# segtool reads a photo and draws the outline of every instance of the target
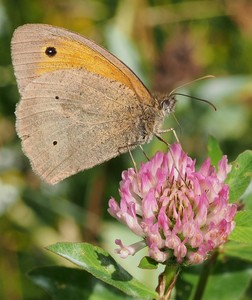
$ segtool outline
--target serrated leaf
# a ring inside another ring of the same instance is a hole
[[[95,278],[90,274],[82,270],[78,269],[54,266],[55,267],[44,267],[33,270],[28,273],[29,278],[36,284],[42,288],[55,300],[69,299],[74,300],[97,300],[101,299],[106,300],[128,300],[133,299],[120,291],[101,281]]]
[[[223,250],[224,254],[230,256],[235,257],[252,262],[252,245],[250,244],[244,244],[232,241],[230,241],[224,245],[224,249]]]
[[[218,163],[221,159],[223,155],[222,150],[221,150],[218,142],[213,136],[209,136],[207,147],[208,152],[208,156],[211,158],[211,162],[213,166],[215,166],[216,170],[218,167]]]
[[[151,299],[157,297],[157,293],[150,289],[134,278],[124,269],[104,250],[99,247],[90,244],[84,243],[57,243],[48,247],[49,250],[63,257],[89,272],[90,273],[97,278],[113,286],[127,294],[134,297],[138,297],[144,299]]]
[[[252,211],[241,211],[236,213],[235,218],[236,225],[234,230],[233,230],[229,236],[229,240],[230,240],[242,243],[252,244]]]
[[[243,227],[237,226],[234,231],[231,232],[228,239],[234,241],[242,243],[252,244],[252,228],[248,227]]]
[[[158,267],[158,262],[151,258],[147,256],[146,256],[142,258],[138,266],[139,268],[146,269],[157,269]]]
[[[238,156],[236,160],[232,163],[232,169],[230,173],[228,175],[226,182],[229,186],[230,187],[229,198],[229,202],[233,202],[239,200],[239,199],[245,191],[251,181],[252,175],[252,151],[248,150]]]
[[[248,210],[252,211],[252,184],[250,184],[247,190],[245,195],[244,196],[244,204],[247,210]]]
[[[236,223],[236,226],[241,226],[252,227],[252,211],[248,210],[246,211],[238,211],[236,214],[234,219]]]

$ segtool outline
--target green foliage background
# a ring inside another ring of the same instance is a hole
[[[218,109],[215,113],[209,105],[179,96],[175,115],[177,120],[171,116],[167,120],[164,128],[174,127],[185,150],[200,162],[206,157],[208,136],[212,135],[216,137],[223,151],[231,161],[243,150],[252,148],[252,123],[252,2],[243,0],[210,1],[120,0],[73,0],[69,1],[51,0],[1,0],[0,5],[0,234],[0,299],[48,299],[47,295],[27,278],[26,273],[35,267],[54,264],[57,258],[44,250],[45,246],[61,241],[86,241],[101,245],[112,253],[114,239],[124,237],[125,242],[133,243],[133,236],[128,237],[124,229],[112,221],[106,211],[108,199],[113,195],[118,198],[118,186],[122,170],[133,165],[127,154],[74,176],[53,187],[44,184],[32,171],[28,160],[21,151],[20,141],[16,136],[14,110],[19,98],[11,63],[10,50],[10,39],[15,28],[26,23],[45,23],[64,27],[80,33],[102,45],[119,57],[135,71],[151,90],[166,93],[183,84],[205,75],[212,74],[217,78],[193,83],[178,91],[212,101]],[[165,151],[165,146],[157,140],[153,141],[144,147],[146,152],[150,156],[159,149]],[[136,274],[138,278],[155,286],[157,277],[149,271]],[[133,153],[137,163],[144,160],[142,152],[138,149]],[[247,201],[252,198],[251,188],[243,198]],[[170,134],[164,137],[172,143],[175,138]],[[128,270],[132,266],[132,273],[136,268],[134,263],[128,263]],[[252,299],[251,286],[247,293],[247,299]]]

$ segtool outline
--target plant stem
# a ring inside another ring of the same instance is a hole
[[[179,265],[175,264],[173,265],[167,265],[165,268],[164,272],[162,272],[159,276],[159,282],[157,287],[156,290],[158,292],[159,296],[158,300],[169,300],[173,289],[175,285],[180,269]]]
[[[198,300],[202,299],[203,294],[207,283],[208,278],[215,263],[218,255],[218,252],[215,252],[210,259],[206,262],[205,266],[203,266],[201,273],[200,278],[198,282],[197,286],[193,300]]]

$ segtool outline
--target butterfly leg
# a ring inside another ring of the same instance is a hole
[[[137,166],[131,151],[133,149],[138,145],[140,144],[136,143],[133,143],[135,144],[129,144],[125,146],[118,148],[119,155],[120,154],[127,152],[127,151],[124,151],[127,149],[129,153],[131,159],[134,167],[134,169],[137,175],[138,171],[137,170]]]
[[[180,143],[180,142],[176,133],[175,129],[174,128],[170,128],[168,129],[160,130],[157,135],[156,133],[155,136],[161,140],[162,142],[163,140],[159,138],[161,133],[162,134],[169,132],[173,131],[172,132],[177,142]],[[165,143],[167,144],[166,141]]]
[[[186,181],[186,175],[185,173],[185,178],[182,177],[184,176],[182,176],[180,171],[175,162],[177,161],[175,159],[172,152],[170,150],[170,154],[174,162],[174,166],[177,171],[178,172],[180,177],[181,177],[181,179],[185,184],[188,188],[188,185]],[[168,148],[170,148],[170,144],[161,137],[160,135],[156,134],[155,135],[158,139],[166,144]],[[167,131],[174,131],[172,132],[176,135],[174,136],[177,137],[177,136],[174,129],[171,128],[171,129]],[[176,137],[177,141],[179,142],[179,141]],[[165,132],[167,132],[166,130]]]
[[[143,145],[139,145],[139,147],[148,161],[150,160],[148,156],[144,150],[142,146]]]
[[[128,146],[128,151],[132,161],[136,174],[138,173],[136,163],[133,156],[131,151],[129,147]]]
[[[160,140],[162,142],[167,145],[168,149],[170,146],[170,144],[162,138],[159,134],[155,134],[156,138]]]

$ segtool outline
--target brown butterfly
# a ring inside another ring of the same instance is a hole
[[[99,164],[151,140],[153,136],[159,134],[165,116],[173,111],[175,106],[175,100],[173,96],[168,96],[164,98],[157,98],[153,96],[137,76],[122,62],[106,50],[83,36],[64,29],[43,24],[27,24],[16,29],[11,42],[12,58],[15,73],[21,98],[16,110],[16,126],[18,134],[22,141],[23,150],[30,160],[34,171],[48,183],[54,184],[71,175]]]

